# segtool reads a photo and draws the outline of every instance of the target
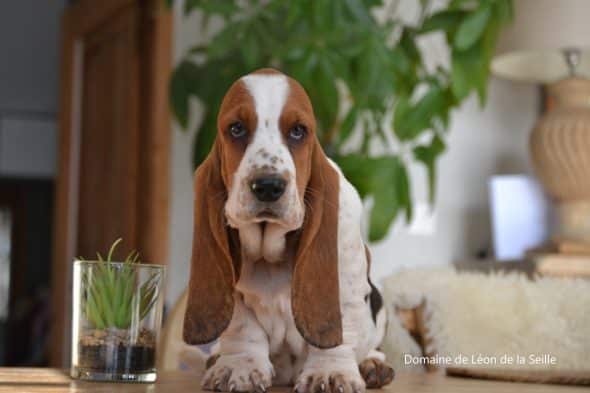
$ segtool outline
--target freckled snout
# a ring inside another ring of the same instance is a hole
[[[276,177],[261,177],[257,178],[250,182],[250,188],[256,199],[262,202],[276,202],[284,193],[286,188],[287,182],[283,178],[274,176]]]

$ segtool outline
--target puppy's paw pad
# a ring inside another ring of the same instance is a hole
[[[366,384],[367,388],[373,389],[382,387],[390,383],[394,378],[394,370],[389,365],[378,359],[369,358],[364,360],[359,366],[359,370]]]

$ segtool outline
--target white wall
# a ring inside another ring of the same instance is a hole
[[[528,160],[528,133],[537,114],[538,91],[536,87],[492,79],[486,107],[481,111],[475,97],[471,97],[454,115],[448,141],[449,149],[439,162],[438,194],[435,209],[437,224],[433,234],[426,236],[411,235],[400,220],[384,241],[371,245],[374,260],[372,274],[376,281],[402,266],[442,265],[474,255],[480,249],[490,247],[491,243],[487,189],[487,181],[491,175],[499,173],[521,173],[530,171]],[[190,155],[194,126],[190,126],[191,132],[183,133],[175,123],[172,157],[172,200],[170,246],[170,280],[168,301],[173,302],[187,285],[192,238],[192,180]],[[200,31],[198,18],[184,19],[177,10],[175,21],[176,50],[175,59],[179,59],[188,47],[205,39]],[[427,199],[425,173],[421,166],[411,167],[414,199],[424,204]],[[193,125],[198,119],[198,113],[190,120]],[[199,107],[196,103],[194,107],[198,111]]]
[[[453,115],[448,141],[448,150],[440,159],[438,168],[437,197],[434,208],[435,230],[432,235],[412,235],[404,226],[403,219],[398,221],[385,240],[371,246],[374,263],[371,272],[377,281],[402,266],[442,265],[471,258],[479,251],[490,248],[492,244],[488,202],[488,180],[493,174],[530,173],[531,169],[528,157],[528,135],[538,113],[538,87],[521,85],[494,78],[490,82],[487,106],[482,111],[474,95]],[[425,172],[422,167],[414,166],[411,170],[415,203],[425,204],[427,200]]]
[[[172,126],[173,131],[171,161],[171,206],[170,217],[168,286],[167,291],[167,303],[172,304],[177,299],[188,284],[188,280],[192,242],[193,205],[192,161],[191,154],[193,141],[195,133],[195,126],[200,119],[200,105],[196,102],[191,102],[191,116],[188,129],[184,131],[175,121]],[[179,4],[175,4],[174,13],[174,31],[175,42],[174,59],[176,64],[191,46],[204,41],[199,17],[195,15],[188,19],[181,15]]]

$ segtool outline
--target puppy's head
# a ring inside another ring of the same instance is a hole
[[[225,207],[225,214],[230,226],[239,229],[247,224],[267,222],[277,223],[289,230],[300,228],[304,218],[304,199],[306,186],[309,180],[311,165],[311,155],[316,142],[315,133],[316,124],[311,104],[305,92],[298,82],[276,71],[265,69],[243,77],[233,84],[223,100],[218,117],[218,140],[222,147],[222,157],[224,180],[228,190],[228,197]]]
[[[211,154],[197,170],[195,181],[195,220],[191,274],[189,285],[189,297],[184,329],[185,341],[192,343],[208,342],[217,337],[227,327],[233,312],[233,290],[240,264],[240,244],[235,232],[250,224],[270,222],[293,232],[296,246],[292,285],[292,308],[297,327],[306,340],[319,347],[331,347],[341,343],[341,319],[339,306],[337,225],[338,217],[338,175],[324,154],[315,134],[316,122],[309,98],[298,82],[274,70],[264,69],[240,78],[230,87],[219,110],[217,135]]]

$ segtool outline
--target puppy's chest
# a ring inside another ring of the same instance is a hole
[[[285,262],[273,264],[260,260],[256,262],[243,261],[239,280],[235,289],[242,294],[244,303],[252,312],[269,337],[270,350],[271,354],[279,352],[289,348],[294,355],[300,355],[304,349],[305,343],[295,326],[291,308],[291,286],[292,268],[291,263]]]

